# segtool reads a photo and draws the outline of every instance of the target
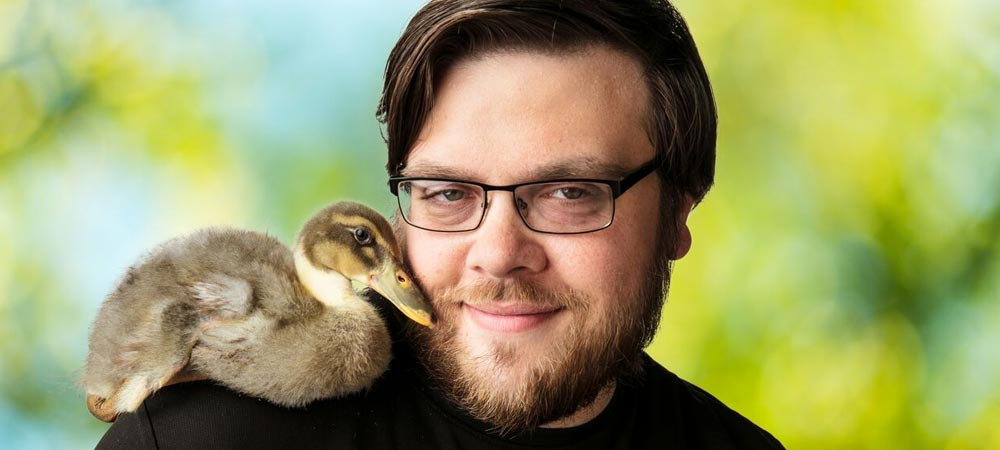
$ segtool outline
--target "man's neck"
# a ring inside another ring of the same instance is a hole
[[[582,425],[594,419],[607,407],[611,400],[615,391],[616,384],[612,383],[601,390],[593,401],[586,405],[580,408],[575,412],[562,418],[541,425],[541,428],[568,428]]]

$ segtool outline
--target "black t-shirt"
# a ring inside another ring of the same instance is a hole
[[[369,390],[343,398],[319,401],[299,409],[282,408],[229,390],[210,382],[196,382],[170,386],[155,393],[134,413],[120,416],[97,446],[101,449],[512,449],[783,449],[774,437],[696,386],[680,379],[644,354],[644,373],[638,379],[618,385],[608,407],[593,420],[583,425],[565,429],[539,429],[515,435],[498,436],[490,427],[455,408],[435,389],[407,346],[397,342],[391,367]]]

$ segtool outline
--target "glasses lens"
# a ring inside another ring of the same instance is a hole
[[[613,194],[609,185],[603,183],[566,181],[538,183],[518,187],[514,192],[520,212],[527,225],[537,231],[556,233],[578,233],[598,230],[607,227],[611,222],[614,210]]]
[[[398,190],[399,206],[405,221],[417,227],[438,231],[463,231],[475,229],[481,220],[485,201],[485,193],[481,187],[461,182],[428,180],[407,180],[399,183]]]

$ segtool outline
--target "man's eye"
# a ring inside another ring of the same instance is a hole
[[[450,201],[457,201],[463,199],[465,196],[465,192],[457,190],[447,190],[440,193],[443,197]]]
[[[553,197],[570,200],[575,200],[583,198],[589,195],[589,191],[580,187],[572,186],[567,186],[554,189],[551,193]]]
[[[451,202],[459,201],[465,198],[466,192],[462,190],[454,189],[443,189],[445,190],[427,191],[423,197],[424,200],[432,200],[430,199],[445,200]]]
[[[560,188],[551,193],[556,197],[564,198],[568,200],[575,200],[588,194],[582,190],[584,189],[574,188]]]

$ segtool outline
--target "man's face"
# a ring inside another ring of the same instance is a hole
[[[432,368],[457,400],[481,418],[507,428],[530,426],[561,417],[590,400],[613,379],[621,351],[635,354],[640,350],[642,315],[660,314],[647,308],[651,296],[662,295],[654,268],[660,228],[659,180],[650,174],[616,200],[613,226],[593,233],[570,235],[541,234],[528,229],[520,218],[510,192],[490,191],[486,215],[478,230],[446,234],[403,225],[404,253],[417,279],[434,304],[440,323],[427,339]],[[461,61],[449,70],[439,84],[433,108],[406,162],[405,176],[442,177],[501,185],[570,177],[617,179],[655,157],[646,129],[648,93],[639,63],[632,57],[605,47],[595,47],[569,54],[555,55],[524,51],[497,52]],[[533,415],[523,421],[504,421],[511,415]]]

